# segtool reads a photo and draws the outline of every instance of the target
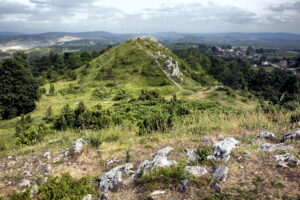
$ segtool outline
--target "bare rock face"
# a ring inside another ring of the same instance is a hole
[[[299,162],[296,157],[288,153],[281,155],[277,155],[273,156],[273,158],[275,161],[276,162],[276,166],[279,167],[286,168],[290,166],[294,166],[298,165]]]
[[[169,76],[170,74],[170,76],[179,78],[183,75],[182,74],[179,68],[178,63],[175,59],[174,61],[173,58],[169,57],[168,61],[167,59],[165,63],[166,67],[170,72]]]
[[[188,157],[188,161],[190,162],[194,162],[200,159],[200,158],[196,151],[195,151],[191,149],[185,149],[186,154]]]
[[[217,166],[212,168],[213,170],[213,178],[219,181],[226,181],[226,180],[228,176],[229,168],[224,166]]]
[[[295,149],[291,146],[287,145],[283,143],[276,144],[266,143],[264,144],[262,144],[259,148],[260,151],[272,152],[280,150],[292,150]]]
[[[230,154],[233,149],[237,147],[240,143],[239,141],[233,138],[225,138],[225,139],[219,142],[214,143],[213,146],[213,147],[215,150],[213,154],[207,157],[207,159],[214,159],[214,160],[226,162],[229,161],[230,157]]]
[[[129,169],[133,168],[133,165],[130,163],[126,163],[126,164],[118,166],[112,169],[108,172],[99,177],[98,182],[99,182],[98,187],[98,189],[105,190],[105,191],[110,190],[112,191],[117,189],[120,183],[122,183],[122,175],[124,174],[128,174],[132,171]]]
[[[270,132],[261,132],[256,135],[261,139],[265,139],[270,140],[275,138],[275,134]]]
[[[175,162],[177,161],[169,161],[167,157],[168,153],[173,150],[173,148],[168,146],[158,151],[157,152],[155,155],[153,160],[151,161],[146,160],[140,164],[137,170],[133,176],[133,178],[137,178],[141,176],[143,172],[143,171],[148,170],[148,171],[153,169],[157,167],[161,167],[170,166],[177,163]]]
[[[199,177],[200,177],[206,174],[207,172],[206,168],[205,167],[195,166],[186,166],[185,169],[187,172],[194,176]]]

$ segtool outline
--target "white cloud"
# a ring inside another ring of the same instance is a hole
[[[48,31],[85,31],[102,30],[125,33],[140,32],[172,31],[183,32],[253,32],[257,31],[296,32],[300,33],[300,24],[299,20],[300,1],[294,0],[227,0],[154,0],[149,1],[131,0],[53,0],[0,0],[0,23],[1,31],[41,32]]]

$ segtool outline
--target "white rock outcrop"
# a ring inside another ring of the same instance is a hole
[[[213,178],[219,181],[226,181],[226,180],[228,176],[229,168],[224,166],[215,166],[217,167],[213,167]]]
[[[287,145],[283,143],[276,144],[268,143],[264,143],[266,144],[262,144],[259,148],[260,151],[272,152],[280,150],[292,150],[295,149],[291,146]]]
[[[277,155],[273,156],[274,161],[275,160],[277,168],[278,167],[286,168],[290,166],[294,166],[298,165],[299,162],[297,158],[294,156],[288,153],[281,155]]]
[[[133,176],[133,178],[137,178],[141,176],[144,170],[151,170],[155,168],[160,167],[170,166],[177,163],[173,160],[168,160],[167,156],[169,153],[169,152],[173,150],[173,148],[168,146],[164,148],[159,150],[155,155],[153,160],[151,161],[146,160],[140,164],[137,170]]]
[[[195,166],[186,166],[185,169],[188,173],[194,176],[199,177],[200,177],[206,174],[207,172],[206,168],[205,167]]]
[[[262,139],[274,139],[275,138],[275,134],[270,132],[261,132],[257,134],[258,137]]]
[[[225,138],[225,139],[219,142],[215,142],[213,145],[214,150],[215,149],[213,154],[208,156],[207,159],[214,159],[214,160],[226,162],[229,161],[230,157],[230,154],[233,149],[237,147],[240,143],[239,141],[233,138]]]
[[[98,182],[98,189],[107,191],[108,190],[117,190],[118,187],[121,182],[122,184],[122,175],[124,174],[128,174],[130,173],[133,166],[131,163],[126,163],[126,164],[118,166],[112,169],[101,176],[99,177]]]

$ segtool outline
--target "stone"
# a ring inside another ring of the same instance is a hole
[[[274,155],[273,158],[275,160],[277,168],[278,167],[286,168],[290,166],[294,166],[298,165],[299,162],[296,157],[288,153],[281,155]]]
[[[42,166],[42,173],[45,174],[50,174],[52,170],[52,166],[49,164]]]
[[[23,175],[26,177],[30,177],[31,176],[31,172],[29,171],[24,171]]]
[[[261,132],[256,135],[261,139],[267,139],[271,140],[275,138],[275,134],[270,132]]]
[[[49,152],[45,152],[43,156],[45,158],[49,160],[50,158],[51,160],[51,153]]]
[[[191,149],[185,149],[186,154],[188,157],[188,161],[190,162],[194,162],[199,160],[200,158],[200,157],[197,153],[197,152]]]
[[[30,192],[30,196],[31,198],[35,197],[38,193],[39,192],[38,187],[36,184],[34,184],[31,189]]]
[[[92,196],[93,195],[89,194],[84,197],[83,198],[82,200],[92,200]]]
[[[44,176],[46,177],[42,177],[41,179],[41,183],[42,185],[48,182],[48,177]]]
[[[226,180],[228,176],[229,168],[224,166],[216,166],[214,167],[213,168],[213,178],[219,181],[226,181]]]
[[[200,177],[206,174],[207,172],[206,168],[205,167],[195,166],[186,166],[185,169],[187,172],[194,176],[199,177]]]
[[[109,160],[108,160],[106,164],[107,166],[117,163],[121,162],[121,160],[114,158]]]
[[[239,141],[233,138],[227,138],[219,142],[215,142],[213,145],[214,150],[215,149],[213,154],[208,156],[207,159],[214,159],[214,160],[226,162],[229,161],[230,157],[230,154],[233,149],[237,147],[240,143]]]
[[[102,200],[108,200],[109,198],[109,197],[108,193],[104,193],[98,196],[100,197],[97,199]]]
[[[151,194],[151,196],[155,196],[164,194],[167,192],[163,190],[155,190],[157,191],[153,191]]]
[[[189,180],[183,180],[181,181],[180,181],[178,186],[177,187],[177,191],[182,192],[182,193],[187,192],[188,188],[188,185],[187,187]]]
[[[77,139],[73,144],[73,149],[74,153],[80,154],[81,153],[82,153],[83,148],[84,144],[84,140],[81,138]]]
[[[205,136],[201,138],[202,141],[207,142],[211,142],[212,140],[210,137],[206,136]]]
[[[31,185],[30,181],[26,179],[22,179],[20,183],[19,182],[19,187],[22,188],[26,188],[31,186]]]
[[[105,191],[109,190],[114,191],[112,190],[117,190],[120,183],[122,183],[122,175],[124,174],[128,174],[132,171],[129,169],[133,168],[133,165],[130,163],[126,163],[126,164],[118,166],[112,169],[108,172],[99,177],[98,182],[98,189],[105,190]]]
[[[280,150],[292,150],[295,149],[291,146],[287,145],[283,143],[276,144],[266,143],[264,144],[262,144],[259,148],[260,151],[272,152]]]
[[[173,148],[169,146],[159,150],[155,155],[153,160],[151,161],[149,161],[147,160],[141,163],[136,171],[132,176],[134,179],[140,177],[142,174],[144,170],[151,170],[157,167],[163,167],[170,166],[176,164],[176,161],[173,160],[171,161],[168,160],[167,156],[169,153],[169,152],[173,150]]]
[[[222,187],[218,181],[214,181],[210,184],[210,188],[216,193],[220,193],[222,191]]]
[[[300,129],[295,130],[293,133],[288,133],[283,135],[283,141],[296,139],[300,139]]]

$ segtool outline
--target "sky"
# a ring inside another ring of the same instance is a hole
[[[63,31],[68,32],[101,31],[107,31],[117,33],[147,33],[162,32],[201,33],[249,32],[281,32],[300,33],[300,0],[146,0],[36,0],[0,0],[0,32],[11,32],[34,33]]]

